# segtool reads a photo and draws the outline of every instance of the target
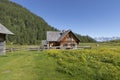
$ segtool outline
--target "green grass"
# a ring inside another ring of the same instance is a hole
[[[92,46],[92,49],[88,49],[72,50],[54,50],[36,51],[22,51],[10,52],[5,56],[0,56],[0,80],[120,80],[120,48],[119,44],[113,44],[115,45],[110,44],[102,43],[97,48],[96,43],[91,43],[87,44],[83,43],[85,44],[80,44],[85,46],[88,45]]]
[[[53,58],[48,56],[48,55],[41,52],[36,52],[38,51],[33,52],[27,51],[25,52],[18,52],[8,53],[8,55],[6,56],[1,56],[0,59],[0,80],[61,80],[62,77],[63,79],[64,80],[64,75],[56,71],[56,65],[57,67],[56,60]]]

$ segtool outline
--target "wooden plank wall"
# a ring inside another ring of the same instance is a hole
[[[0,55],[5,55],[6,51],[5,40],[4,42],[0,42]]]

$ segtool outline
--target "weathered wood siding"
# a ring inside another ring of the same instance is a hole
[[[6,51],[5,40],[4,42],[0,42],[0,55],[5,55]]]
[[[5,39],[6,35],[4,34],[0,34],[0,55],[5,55],[6,51],[6,47],[5,44],[6,46],[5,42],[6,44]]]
[[[66,35],[62,40],[60,44],[61,47],[77,47],[78,43],[77,41],[71,33],[70,33]]]

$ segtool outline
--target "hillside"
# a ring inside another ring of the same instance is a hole
[[[9,29],[16,35],[12,36],[8,36],[7,39],[8,43],[11,42],[15,43],[16,44],[40,44],[40,41],[46,38],[46,31],[56,31],[57,29],[53,27],[48,24],[47,23],[44,19],[32,13],[28,10],[17,4],[9,1],[7,0],[0,0],[0,23],[4,25]],[[94,41],[91,37],[87,36],[88,37],[79,35],[78,36],[81,40],[82,38],[82,42],[94,42]]]

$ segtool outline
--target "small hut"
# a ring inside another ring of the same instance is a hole
[[[1,24],[0,25],[0,55],[5,55],[6,53],[6,45],[5,47],[6,43],[5,40],[6,42],[6,35],[8,34],[12,34],[13,36],[13,33],[6,28],[6,27]]]
[[[59,49],[63,48],[61,49],[68,48],[73,49],[74,47],[74,49],[78,47],[80,41],[77,37],[71,30],[66,30],[68,31],[60,31],[62,32],[56,31],[47,31],[47,40],[43,40],[42,43],[43,46],[49,48],[61,48]]]

